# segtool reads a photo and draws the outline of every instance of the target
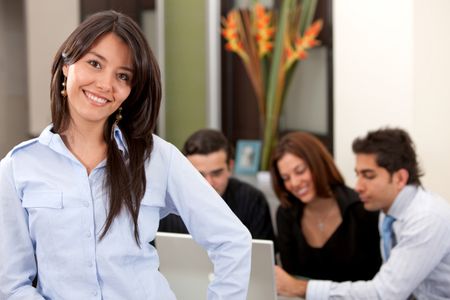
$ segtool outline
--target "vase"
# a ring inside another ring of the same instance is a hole
[[[269,184],[270,186],[271,181],[270,172],[268,171],[258,171],[256,175],[257,180],[259,184],[263,184],[265,185]]]

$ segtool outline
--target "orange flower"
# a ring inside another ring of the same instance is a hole
[[[270,26],[272,19],[272,14],[267,12],[263,5],[257,2],[254,6],[254,17],[256,25],[256,32],[255,37],[257,42],[258,48],[258,53],[259,57],[263,57],[267,54],[270,53],[273,47],[273,43],[271,41],[275,32],[274,26]]]
[[[274,138],[277,132],[279,119],[286,87],[286,81],[293,77],[288,76],[296,62],[307,58],[307,50],[319,44],[316,39],[322,27],[322,21],[315,22],[300,36],[299,31],[303,32],[305,23],[300,19],[307,20],[308,24],[314,15],[317,0],[281,0],[281,8],[266,8],[256,0],[252,8],[239,8],[231,10],[222,20],[222,34],[226,41],[226,49],[239,55],[242,61],[251,84],[255,92],[258,108],[260,126],[263,130],[263,149],[261,157],[261,169],[267,169]]]
[[[307,29],[305,35],[308,36],[313,36],[314,38],[317,37],[317,36],[321,30],[323,25],[323,21],[321,20],[317,20]]]
[[[284,67],[286,71],[293,65],[296,60],[305,60],[308,56],[306,50],[321,44],[316,38],[322,28],[323,23],[322,20],[316,20],[305,32],[303,38],[298,34],[294,43],[294,48],[288,42],[286,48],[289,48],[289,55],[286,56],[286,61]]]
[[[305,49],[307,49],[311,48],[320,44],[320,42],[316,39],[318,35],[322,28],[323,24],[322,20],[317,20],[306,30],[304,36],[302,40],[302,44]]]
[[[244,50],[238,30],[239,15],[237,11],[230,11],[227,16],[228,17],[222,19],[223,26],[222,35],[227,41],[225,46],[226,50],[237,53],[244,61],[248,61],[248,55]]]

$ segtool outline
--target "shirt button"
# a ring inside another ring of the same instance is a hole
[[[97,296],[98,292],[97,294],[97,291],[94,291],[92,292],[93,296]]]
[[[89,203],[90,202],[86,201],[83,203],[85,207],[89,207]]]
[[[91,237],[91,233],[89,232],[87,232],[86,237],[89,238]]]
[[[93,263],[92,262],[88,262],[88,267],[91,267],[89,268],[93,267]]]

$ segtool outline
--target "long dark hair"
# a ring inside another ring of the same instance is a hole
[[[278,169],[278,161],[287,153],[294,155],[303,160],[307,165],[311,173],[318,197],[329,197],[333,196],[333,188],[337,186],[345,184],[344,179],[337,168],[331,155],[324,145],[314,136],[305,132],[291,132],[282,137],[274,150],[271,158],[270,169],[272,180],[272,184],[275,192],[283,207],[287,207],[291,206],[292,196],[287,190]]]
[[[133,63],[133,78],[131,93],[122,105],[122,119],[120,123],[120,128],[128,148],[127,156],[124,156],[111,136],[115,119],[115,114],[110,115],[105,125],[103,137],[108,146],[107,155],[105,187],[109,193],[109,208],[107,218],[100,239],[104,237],[110,228],[115,217],[119,215],[123,207],[127,209],[133,219],[135,241],[139,244],[138,216],[141,202],[146,190],[145,163],[150,156],[153,146],[152,134],[155,128],[161,100],[161,86],[160,71],[155,58],[139,26],[130,17],[114,11],[104,11],[92,15],[82,22],[63,43],[56,54],[52,67],[51,94],[51,107],[53,127],[53,132],[61,133],[68,128],[70,121],[70,115],[67,101],[60,93],[64,77],[62,69],[64,65],[71,65],[83,57],[98,39],[111,32],[121,38],[129,47],[132,53]]]

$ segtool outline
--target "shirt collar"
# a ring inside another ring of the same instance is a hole
[[[51,124],[50,124],[43,130],[38,139],[39,143],[49,147],[51,149],[58,153],[68,157],[76,160],[73,155],[67,148],[62,139],[60,135],[52,132],[53,125]]]
[[[400,219],[408,206],[409,206],[412,201],[412,200],[416,195],[419,189],[419,187],[415,185],[406,185],[400,192],[395,199],[389,210],[387,214],[394,217],[396,219]]]
[[[68,150],[59,134],[52,132],[53,125],[51,123],[43,130],[38,139],[40,143],[49,147],[55,151],[61,154],[69,157],[74,158],[73,154]],[[114,125],[113,130],[114,133],[113,136],[119,149],[125,157],[128,155],[128,148],[123,137],[123,135],[120,129],[117,125]]]

